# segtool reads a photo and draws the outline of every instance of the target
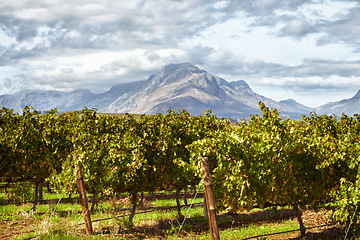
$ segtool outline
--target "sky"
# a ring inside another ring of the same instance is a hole
[[[118,84],[134,81],[145,80],[151,75],[160,71],[165,66],[172,63],[189,62],[213,75],[224,78],[228,81],[245,80],[255,92],[277,101],[291,98],[309,107],[314,107],[354,96],[360,88],[360,1],[311,0],[119,0],[13,0],[0,2],[0,94],[9,94],[26,89],[70,91],[76,89],[88,89],[95,93],[101,93]]]

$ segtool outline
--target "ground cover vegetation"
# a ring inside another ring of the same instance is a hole
[[[181,208],[180,193],[189,186],[197,186],[201,181],[200,160],[206,155],[209,160],[218,213],[228,212],[227,216],[238,217],[245,210],[278,206],[293,208],[301,231],[301,235],[305,237],[307,224],[303,214],[306,209],[326,209],[326,215],[346,226],[352,225],[352,236],[358,235],[357,224],[359,197],[360,115],[338,117],[312,114],[299,120],[282,119],[276,109],[270,109],[260,102],[263,116],[252,116],[250,121],[243,120],[234,127],[225,119],[220,120],[210,112],[200,116],[193,116],[184,110],[175,111],[169,110],[167,114],[145,115],[138,117],[128,114],[121,117],[113,115],[99,114],[93,109],[60,114],[53,110],[41,116],[31,107],[25,107],[22,115],[16,114],[11,110],[4,108],[0,111],[0,174],[1,186],[4,191],[10,186],[9,191],[0,196],[0,201],[5,204],[32,200],[31,209],[19,212],[33,213],[47,211],[36,209],[43,207],[37,203],[44,198],[42,189],[46,186],[48,195],[53,191],[68,197],[77,195],[76,168],[81,163],[83,167],[86,191],[92,198],[91,210],[105,209],[109,201],[101,201],[101,196],[118,196],[126,193],[128,197],[129,211],[126,217],[111,223],[119,227],[117,233],[123,233],[137,227],[134,221],[136,210],[140,211],[144,198],[139,197],[145,192],[173,191],[178,223],[184,218]],[[193,221],[187,231],[191,236],[191,229],[195,229]],[[15,211],[3,207],[0,213]],[[192,218],[201,222],[195,212]],[[32,196],[26,193],[33,189]],[[167,229],[169,235],[175,231]],[[116,211],[116,203],[111,209]],[[221,220],[228,224],[231,220]],[[178,226],[173,222],[171,228]],[[80,220],[75,217],[73,223]]]

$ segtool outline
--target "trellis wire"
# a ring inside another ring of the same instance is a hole
[[[351,226],[352,222],[354,218],[358,208],[358,204],[357,204],[353,215],[350,222],[345,235],[344,238],[344,240],[346,239]]]
[[[171,209],[174,209],[178,207],[176,206],[168,206],[166,207],[157,207],[152,209],[139,212],[136,212],[135,215],[137,215],[151,212],[160,211]],[[115,219],[128,216],[131,214],[122,214],[117,216],[105,218],[102,219],[92,220],[92,223],[97,222],[108,220]],[[200,206],[204,203],[199,203],[197,204],[193,204],[193,206],[195,205]],[[73,225],[74,226],[78,226],[84,224],[82,223]]]
[[[176,238],[177,238],[184,224],[186,219],[188,216],[189,212],[193,205],[194,201],[195,200],[197,195],[199,191],[201,186],[201,181],[196,192],[192,200],[192,202],[188,209],[187,213],[182,222],[182,224],[181,224],[176,236]]]
[[[50,220],[51,218],[53,215],[53,214],[55,211],[58,205],[61,201],[62,197],[60,197],[59,201],[58,201],[53,210],[52,212],[51,210],[51,214],[49,218]],[[37,238],[43,235],[45,233],[41,233],[37,235],[32,237],[27,238],[24,240],[28,240],[32,239]],[[42,232],[44,231],[46,226],[45,227],[45,223],[44,226],[41,232]]]
[[[287,233],[293,232],[300,231],[300,229],[293,229],[295,230],[291,230],[279,232],[266,234],[258,235],[250,237],[244,238],[241,240],[247,240],[254,239],[254,238],[258,239],[262,237],[265,237],[275,235]],[[330,223],[332,224],[327,224],[315,226],[306,228],[306,230],[322,227],[333,226],[338,224],[336,223]]]

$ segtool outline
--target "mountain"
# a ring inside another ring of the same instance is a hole
[[[78,109],[80,110],[87,106],[87,102],[94,98],[95,94],[87,90],[78,90],[71,92],[47,91],[39,91],[28,90],[15,93],[11,95],[0,95],[0,106],[9,108],[14,109],[15,112],[22,113],[23,108],[27,105],[31,105],[38,110],[48,110],[56,108],[61,109],[61,111],[72,111]]]
[[[204,113],[207,109],[211,109],[217,115],[222,117],[241,118],[249,118],[249,114],[260,114],[258,102],[263,101],[269,107],[282,108],[287,112],[300,115],[304,111],[299,111],[298,107],[290,106],[285,103],[281,105],[277,102],[253,92],[246,82],[242,80],[235,82],[228,82],[221,78],[212,75],[188,63],[172,64],[165,67],[161,71],[154,75],[150,76],[148,80],[135,90],[129,91],[121,96],[107,107],[99,110],[105,112],[119,112],[146,113],[150,114],[157,113],[164,113],[170,108],[175,109],[184,108],[193,115],[198,115]]]
[[[325,114],[329,115],[334,114],[338,116],[341,116],[343,112],[349,116],[353,116],[353,114],[359,114],[360,112],[360,89],[352,98],[339,101],[335,102],[331,102],[323,105],[316,109],[316,113],[319,114]]]
[[[279,102],[270,99],[255,93],[244,80],[229,82],[221,78],[212,75],[188,63],[182,63],[180,64],[171,64],[165,67],[159,72],[149,77],[147,80],[122,84],[114,86],[108,91],[101,94],[95,94],[86,90],[78,90],[71,92],[47,91],[23,91],[10,95],[4,95],[0,96],[0,105],[14,110],[21,113],[23,108],[27,105],[31,105],[38,110],[47,110],[56,108],[60,111],[67,111],[80,110],[85,107],[98,109],[98,112],[127,113],[144,113],[148,114],[161,113],[166,113],[169,108],[176,110],[179,108],[184,108],[193,115],[203,114],[207,109],[211,109],[218,117],[237,118],[249,118],[249,114],[260,114],[258,102],[263,101],[268,107],[280,109],[283,116],[295,118],[300,118],[301,114],[308,114],[312,109],[302,105],[292,100],[287,100]]]

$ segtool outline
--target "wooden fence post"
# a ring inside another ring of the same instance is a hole
[[[42,201],[43,199],[43,182],[41,182],[39,183],[38,196],[38,200]]]
[[[82,168],[82,164],[80,162],[77,169],[77,183],[80,197],[80,201],[82,208],[83,215],[85,223],[86,230],[88,235],[92,235],[93,232],[89,209],[88,206],[88,201],[86,197],[85,187],[84,185]]]
[[[205,189],[205,194],[207,209],[208,213],[210,230],[211,234],[211,238],[214,240],[220,240],[218,228],[217,223],[215,205],[215,201],[212,189],[210,170],[208,164],[208,158],[204,157],[201,162],[202,164],[202,170],[203,178]]]
[[[204,218],[208,219],[209,215],[208,217],[208,211],[206,198],[206,194],[204,192],[203,200],[204,198]]]

